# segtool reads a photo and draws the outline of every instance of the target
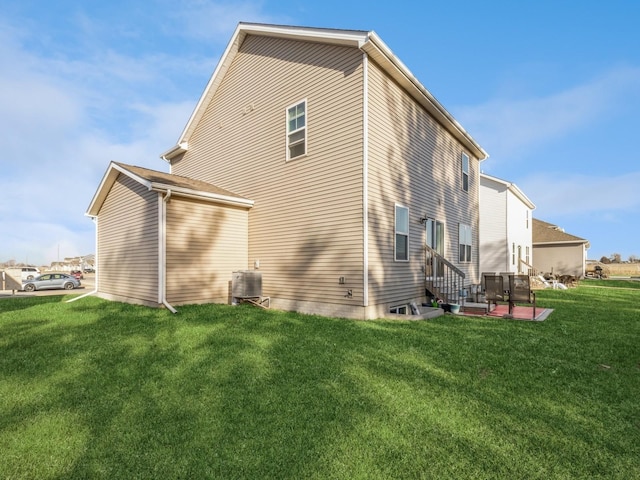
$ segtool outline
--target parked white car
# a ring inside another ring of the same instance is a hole
[[[40,270],[36,267],[21,267],[16,268],[8,268],[4,271],[9,275],[14,278],[14,280],[23,282],[28,280],[32,280],[40,274]]]

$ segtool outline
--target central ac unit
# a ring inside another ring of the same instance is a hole
[[[232,297],[237,298],[256,298],[262,296],[262,279],[261,272],[253,270],[247,270],[243,271],[238,271],[232,272]]]

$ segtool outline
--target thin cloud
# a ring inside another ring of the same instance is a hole
[[[289,19],[284,16],[274,16],[265,13],[263,9],[264,2],[233,2],[227,3],[202,0],[192,0],[182,3],[182,9],[175,14],[185,25],[180,30],[182,34],[203,40],[213,40],[228,39],[239,21],[247,21],[259,23],[286,23]]]
[[[66,61],[63,55],[49,56],[47,52],[38,53],[29,48],[29,35],[16,29],[0,31],[0,60],[13,68],[0,71],[0,128],[4,133],[4,154],[0,160],[0,189],[4,199],[0,204],[0,222],[2,229],[0,240],[0,262],[16,256],[16,260],[42,264],[56,258],[91,253],[95,247],[94,225],[84,214],[110,161],[114,160],[162,170],[169,168],[158,156],[173,145],[193,109],[194,99],[171,95],[190,74],[182,72],[179,80],[166,74],[167,70],[175,74],[182,59],[153,54],[135,59],[116,52],[96,53]],[[192,56],[188,61],[195,64],[197,60]],[[206,70],[213,68],[208,60]]]
[[[536,205],[536,213],[558,216],[586,216],[598,214],[600,218],[607,218],[613,221],[623,215],[628,217],[628,213],[637,212],[640,207],[640,171],[614,176],[598,176],[576,175],[570,176],[550,173],[534,175],[519,181],[518,185]]]
[[[640,94],[640,67],[623,67],[611,71],[590,82],[549,96],[513,100],[497,98],[478,106],[459,109],[457,116],[462,123],[489,152],[495,161],[511,161],[524,152],[529,152],[536,147],[580,130],[599,121],[604,117],[615,115],[617,110],[621,109],[630,98],[637,98]]]

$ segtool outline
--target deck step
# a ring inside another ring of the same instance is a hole
[[[466,302],[461,308],[461,312],[469,314],[484,315],[488,314],[488,304],[484,303],[474,303]]]

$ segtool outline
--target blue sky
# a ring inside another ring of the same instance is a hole
[[[537,206],[534,216],[590,241],[589,257],[640,255],[640,172],[637,143],[640,120],[640,36],[636,25],[640,15],[638,0],[580,1],[459,1],[455,2],[401,1],[379,3],[367,1],[274,1],[220,2],[204,0],[92,1],[0,0],[0,125],[3,153],[0,159],[0,262],[12,259],[44,266],[65,257],[94,253],[96,228],[85,212],[111,159],[168,172],[168,166],[158,155],[174,146],[238,22],[243,21],[375,31],[420,81],[491,155],[482,165],[483,172],[516,183]]]

